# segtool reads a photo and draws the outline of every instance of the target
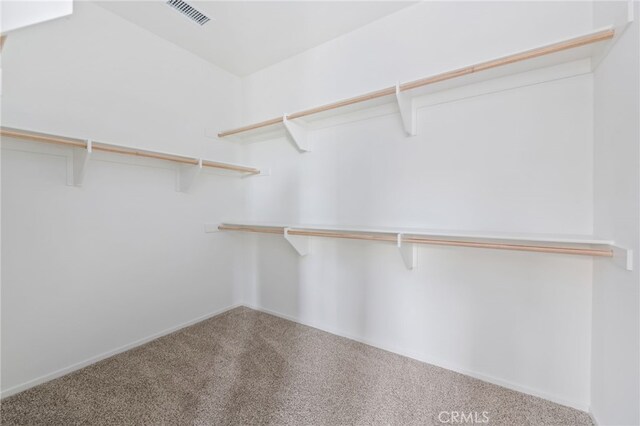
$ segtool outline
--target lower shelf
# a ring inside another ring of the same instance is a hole
[[[262,233],[283,235],[300,256],[307,255],[310,251],[310,237],[319,237],[388,242],[396,244],[407,269],[415,268],[417,256],[417,245],[427,245],[478,248],[575,255],[610,258],[627,270],[632,270],[632,251],[615,245],[613,241],[600,239],[585,235],[558,235],[487,233],[415,229],[385,228],[331,227],[323,226],[244,223],[224,223],[220,224],[205,224],[205,232],[232,231]]]

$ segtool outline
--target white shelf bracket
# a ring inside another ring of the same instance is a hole
[[[402,238],[402,234],[397,234],[397,246],[403,261],[407,269],[412,270],[415,268],[417,261],[417,248],[416,244],[410,243],[403,243]]]
[[[617,246],[612,246],[613,252],[613,260],[615,264],[629,271],[633,271],[633,250]]]
[[[73,147],[71,163],[72,170],[70,174],[71,176],[71,181],[67,183],[74,186],[81,186],[83,182],[86,171],[87,165],[92,152],[92,140],[87,140],[86,148],[77,147]]]
[[[283,114],[283,123],[286,129],[289,136],[294,143],[300,151],[306,152],[311,151],[308,138],[308,134],[309,132],[307,127],[295,122],[288,120],[287,114]]]
[[[411,97],[405,93],[400,92],[400,85],[398,82],[396,85],[396,98],[399,110],[402,120],[405,131],[407,135],[414,136],[417,134],[416,127],[416,112],[413,106],[413,101]]]
[[[176,186],[176,191],[183,192],[185,193],[189,191],[197,176],[202,170],[202,159],[199,159],[197,165],[182,164],[178,165],[176,177],[177,177]]]
[[[284,236],[286,240],[287,240],[300,256],[305,256],[310,253],[310,237],[306,236],[291,235],[289,234],[290,228],[284,228]]]

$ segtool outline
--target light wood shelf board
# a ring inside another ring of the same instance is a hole
[[[612,241],[595,238],[591,236],[553,235],[483,233],[466,231],[458,232],[423,230],[422,231],[408,228],[355,228],[301,225],[289,226],[280,224],[224,223],[217,228],[222,231],[234,231],[277,234],[283,234],[286,228],[288,235],[299,236],[378,241],[397,243],[400,237],[402,243],[506,250],[579,255],[602,257],[613,257]]]
[[[397,89],[401,92],[412,91],[423,89],[414,94],[418,95],[468,84],[475,82],[506,75],[577,60],[593,56],[594,52],[592,46],[604,41],[612,40],[615,35],[615,29],[605,29],[547,45],[448,71],[420,79],[400,84]],[[392,86],[346,99],[296,112],[291,113],[286,116],[288,120],[311,118],[316,115],[325,115],[329,112],[341,110],[346,108],[347,112],[352,111],[356,105],[363,104],[363,108],[371,107],[370,102],[386,98],[389,102],[393,101],[396,90],[396,86]],[[283,123],[283,117],[279,117],[225,131],[218,133],[219,137],[237,136],[263,128],[269,127]]]
[[[233,171],[248,174],[261,174],[260,170],[256,168],[242,165],[209,160],[201,160],[197,158],[175,154],[146,150],[125,146],[91,141],[91,151],[100,151],[109,153],[156,159],[189,165],[197,166],[202,162],[203,167],[213,168]],[[0,136],[26,141],[30,141],[47,143],[87,149],[89,143],[85,140],[25,130],[4,127],[0,127]]]

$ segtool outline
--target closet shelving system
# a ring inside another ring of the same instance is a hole
[[[277,138],[287,135],[295,144],[300,151],[310,151],[309,131],[316,127],[320,127],[329,120],[330,124],[334,124],[336,116],[342,115],[344,120],[362,119],[361,111],[377,114],[399,111],[406,134],[413,135],[417,134],[416,117],[416,109],[430,104],[428,98],[437,93],[499,78],[519,74],[521,78],[516,81],[504,82],[508,87],[516,87],[592,71],[603,57],[611,43],[624,28],[611,27],[576,37],[448,71],[416,80],[397,84],[372,92],[301,111],[285,114],[279,117],[229,130],[218,133],[218,138],[228,138],[239,141],[252,142]],[[543,69],[554,69],[547,74],[526,76],[527,72]],[[486,88],[477,90],[495,90]],[[391,106],[392,110],[383,108]]]
[[[21,141],[29,141],[60,145],[72,148],[71,174],[70,185],[81,186],[89,159],[93,151],[99,151],[132,156],[149,158],[171,162],[178,164],[177,172],[177,190],[186,193],[199,172],[204,168],[220,169],[239,173],[243,176],[259,175],[262,171],[257,168],[241,165],[204,159],[157,151],[145,150],[137,148],[63,136],[48,134],[13,128],[0,127],[0,136]]]
[[[376,228],[329,226],[325,225],[293,225],[245,222],[227,222],[219,224],[205,224],[205,232],[234,231],[254,233],[283,235],[299,255],[304,256],[310,253],[310,238],[318,237],[386,242],[396,244],[406,268],[413,269],[416,263],[418,245],[447,246],[561,254],[611,258],[616,264],[628,270],[632,270],[632,251],[618,246],[611,240],[601,239],[588,235],[560,235],[500,233],[493,232],[454,231],[401,228]]]
[[[376,114],[399,111],[407,135],[416,135],[416,109],[443,100],[430,98],[457,90],[464,91],[453,96],[463,97],[476,94],[537,83],[593,71],[617,37],[621,34],[628,21],[619,26],[603,29],[579,36],[405,83],[401,83],[358,96],[222,132],[217,137],[250,142],[273,139],[287,134],[300,151],[310,151],[308,133],[315,127],[313,123],[322,123],[338,115],[345,115],[346,121],[363,118],[358,111],[372,111]],[[632,251],[617,245],[612,241],[587,235],[549,235],[493,233],[393,228],[373,228],[249,223],[245,222],[230,222],[219,224],[205,224],[205,232],[233,231],[282,235],[302,257],[310,252],[310,238],[319,237],[386,242],[396,244],[406,268],[413,269],[416,263],[418,245],[449,246],[588,256],[609,258],[624,269],[632,270]],[[478,83],[492,83],[501,81],[499,86],[479,87]],[[393,110],[378,108],[391,105]],[[543,71],[533,76],[529,71]],[[509,82],[509,77],[517,77]]]

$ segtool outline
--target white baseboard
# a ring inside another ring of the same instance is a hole
[[[205,320],[241,306],[241,304],[237,304],[212,312],[180,324],[122,346],[55,371],[44,375],[37,378],[1,391],[0,398],[4,398],[15,394],[35,386],[55,379],[110,357],[134,348],[194,324]]]
[[[594,426],[598,426],[600,423],[598,422],[596,417],[592,410],[593,410],[592,407],[589,407],[588,413],[594,425]]]
[[[250,304],[244,302],[244,306],[272,315],[340,336],[391,352],[410,358],[462,374],[490,383],[523,393],[541,398],[552,402],[579,410],[591,414],[587,403],[565,399],[543,391],[525,386],[461,367],[445,361],[426,357],[422,354],[402,348],[385,346],[366,338],[352,335],[341,330],[333,329],[305,321],[299,319],[291,316]]]

